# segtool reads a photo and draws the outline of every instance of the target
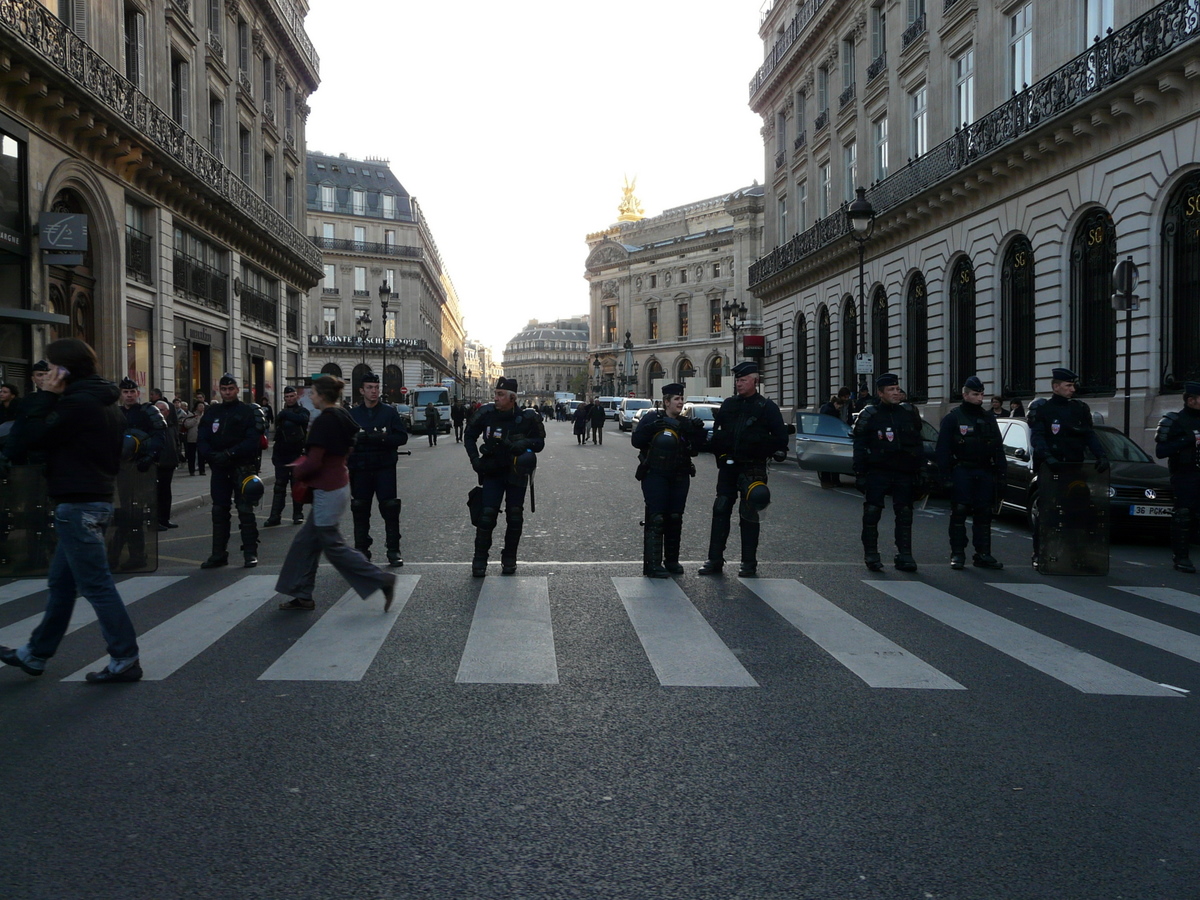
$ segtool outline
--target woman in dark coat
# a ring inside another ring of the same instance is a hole
[[[573,432],[577,439],[577,443],[581,445],[586,444],[587,440],[587,430],[590,424],[590,411],[592,407],[591,402],[578,407],[573,415]]]

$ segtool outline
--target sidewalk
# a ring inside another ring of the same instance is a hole
[[[177,469],[172,481],[172,493],[171,518],[180,513],[211,505],[209,487],[211,470],[207,468],[204,476],[189,476],[185,465]],[[266,489],[266,501],[269,510],[270,496],[275,479],[273,467],[268,463],[258,475]]]

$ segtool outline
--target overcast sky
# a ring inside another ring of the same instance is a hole
[[[548,319],[588,313],[585,236],[615,223],[625,176],[634,179],[646,216],[763,181],[761,121],[747,106],[749,80],[763,60],[757,29],[762,0],[609,0],[595,4],[557,0],[402,0],[395,2],[312,1],[305,28],[320,54],[322,85],[309,101],[308,149],[325,153],[385,157],[402,184],[420,202],[458,293],[468,335],[500,351],[530,318]]]

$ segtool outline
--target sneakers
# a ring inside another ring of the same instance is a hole
[[[85,677],[87,682],[93,684],[116,683],[130,683],[138,681],[143,677],[143,671],[137,660],[117,673],[107,667],[97,672],[88,673]]]
[[[294,610],[311,611],[315,609],[315,601],[311,599],[299,598],[292,598],[287,601],[281,602],[278,608],[281,610]]]
[[[40,677],[45,670],[31,666],[20,657],[16,649],[5,647],[0,647],[0,663],[19,668],[28,675],[35,677]]]

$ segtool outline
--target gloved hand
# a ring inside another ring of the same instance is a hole
[[[1104,473],[1109,471],[1110,467],[1110,460],[1105,456],[1099,456],[1096,462],[1096,471],[1099,473]]]
[[[532,447],[532,443],[529,439],[523,438],[519,438],[510,442],[509,448],[511,453],[516,454],[524,452]]]
[[[483,474],[483,459],[476,457],[471,460],[471,465],[473,470],[478,474]]]
[[[865,494],[867,487],[867,476],[864,474],[855,473],[855,489],[859,492]]]
[[[135,464],[138,472],[145,473],[150,469],[154,462],[152,458],[148,457],[138,458]]]

